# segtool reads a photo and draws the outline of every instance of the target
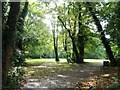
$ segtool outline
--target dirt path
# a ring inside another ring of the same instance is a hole
[[[101,74],[100,71],[102,67],[102,63],[93,63],[95,64],[90,63],[92,64],[76,65],[74,66],[76,67],[69,68],[66,70],[61,71],[57,70],[60,72],[55,72],[51,74],[40,79],[37,79],[31,76],[28,76],[26,77],[27,83],[25,84],[24,85],[24,89],[22,89],[24,90],[28,90],[27,89],[25,89],[25,88],[31,88],[29,90],[36,90],[35,88],[40,88],[38,89],[37,90],[42,90],[42,88],[45,88],[49,90],[57,88],[74,88],[76,87],[76,83],[79,81],[84,81],[92,77],[93,77],[97,76]],[[40,66],[32,67],[33,68],[37,68],[42,69],[43,67],[48,68],[50,67],[50,65],[46,64],[44,64]],[[58,64],[55,64],[51,66],[56,66]],[[56,69],[64,69],[60,67],[58,68]],[[47,73],[47,70],[46,71]]]

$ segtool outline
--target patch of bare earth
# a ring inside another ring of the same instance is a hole
[[[29,67],[33,69],[29,69],[29,70],[25,78],[26,79],[26,83],[24,83],[24,87],[21,88],[24,90],[28,90],[29,87],[29,90],[35,90],[35,88],[38,88],[38,90],[42,90],[42,88],[46,88],[48,90],[52,90],[57,88],[62,89],[68,88],[80,90],[81,89],[88,89],[93,88],[91,89],[98,88],[104,88],[108,86],[112,83],[115,82],[117,74],[117,68],[109,68],[111,67],[103,68],[103,67],[101,63],[96,63],[92,64],[83,64],[79,65],[75,64],[71,66],[68,65],[67,69],[63,66],[56,64],[50,66],[49,64],[44,64],[40,66],[36,66]],[[42,72],[46,73],[43,78],[42,76],[42,74],[37,76],[33,73],[38,73],[32,70],[36,70],[33,68],[37,68],[39,70],[45,70]],[[42,78],[37,77],[40,76],[42,77]],[[48,71],[52,70],[51,71],[51,72]],[[49,73],[51,74],[48,74]]]

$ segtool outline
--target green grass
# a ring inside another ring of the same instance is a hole
[[[40,65],[44,63],[56,63],[56,62],[54,58],[50,58],[48,59],[46,58],[46,59],[26,59],[26,62],[28,65],[33,66],[34,65],[34,66]],[[103,61],[106,61],[105,59],[102,60],[101,59],[85,59],[84,61],[88,63],[93,63],[94,64],[94,63],[102,63]],[[67,60],[65,59],[60,58],[60,61],[58,63],[67,63]],[[108,61],[108,60],[107,61]]]
[[[87,58],[86,61],[88,61],[83,64],[79,65],[75,64],[68,64],[66,59],[60,59],[60,62],[56,63],[55,59],[26,59],[26,64],[27,62],[28,67],[26,67],[27,69],[26,70],[26,74],[27,74],[31,73],[30,76],[34,78],[41,79],[39,78],[44,78],[46,76],[50,76],[56,73],[61,73],[71,70],[76,70],[73,68],[78,68],[80,65],[82,67],[82,65],[89,64],[100,63],[98,62],[94,62],[94,60],[92,59],[88,60]],[[35,73],[32,73],[30,72],[32,71]],[[87,62],[90,61],[92,62]],[[101,61],[100,59],[99,61]]]
[[[44,63],[56,63],[55,59],[26,59],[26,63],[29,65],[40,65]],[[66,63],[68,61],[65,59],[60,59],[60,63]]]
[[[39,79],[49,76],[51,76],[56,73],[63,72],[67,71],[71,69],[71,70],[77,67],[78,67],[78,65],[70,64],[67,63],[66,59],[60,59],[60,62],[56,63],[55,59],[26,59],[26,61],[28,65],[28,67],[26,67],[26,74],[30,75],[28,74],[30,74],[31,78],[35,78]],[[30,72],[33,71],[33,73]],[[40,66],[42,67],[39,67]]]

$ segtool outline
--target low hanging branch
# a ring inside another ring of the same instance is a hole
[[[58,18],[64,27],[68,32],[71,39],[73,39],[72,35],[71,34],[70,29],[67,28],[63,21],[60,17],[59,15]]]
[[[59,15],[58,18],[61,22],[65,29],[68,29],[60,17]]]

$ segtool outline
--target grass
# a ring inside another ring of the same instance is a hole
[[[56,63],[55,59],[26,59],[26,63],[31,66],[35,65],[34,66],[40,65],[44,63]],[[65,59],[60,59],[60,63],[67,63],[67,60]]]
[[[79,65],[73,64],[68,64],[66,59],[61,59],[60,57],[60,60],[57,64],[54,58],[49,59],[45,58],[47,59],[26,59],[26,62],[28,66],[31,66],[26,68],[28,69],[26,70],[29,74],[31,70],[32,71],[35,72],[30,75],[37,78],[42,78],[42,77],[50,75],[54,73],[68,71],[66,70],[72,69],[78,67],[79,67]],[[93,64],[98,63],[98,64],[102,62],[104,60],[90,59],[85,59],[85,63],[83,64]],[[33,68],[36,67],[38,68]],[[32,66],[34,67],[31,67]]]
[[[36,66],[40,65],[44,63],[56,63],[55,59],[53,58],[46,59],[48,58],[44,59],[26,59],[26,63],[30,66]],[[102,63],[103,61],[107,61],[109,60],[96,59],[86,59],[83,61],[90,63],[94,63],[92,64],[97,63]],[[60,58],[60,61],[57,63],[67,63],[67,60],[65,59]]]
[[[31,67],[27,67],[27,71],[26,69],[27,74],[31,74],[29,75],[33,77],[33,78],[37,78],[38,79],[42,78],[46,76],[50,76],[54,74],[53,73],[65,72],[66,71],[71,69],[71,70],[77,67],[79,67],[79,65],[73,64],[68,64],[66,59],[61,59],[60,57],[60,60],[57,64],[55,60],[56,59],[26,59],[26,63],[29,64],[27,65]]]
[[[77,67],[80,65],[68,64],[66,60],[67,59],[60,59],[60,62],[56,63],[55,59],[26,59],[26,61],[28,65],[27,69],[26,70],[26,74],[31,76],[31,78],[35,78],[40,79],[45,77],[50,76],[56,73],[63,72],[64,72],[70,69],[72,70],[72,69]]]
[[[26,59],[26,63],[27,62],[29,66],[27,67],[26,68],[26,76],[30,77],[29,78],[34,80],[35,79],[41,80],[41,79],[45,78],[54,77],[55,74],[55,76],[58,75],[63,75],[61,74],[65,75],[63,73],[71,72],[77,69],[80,69],[80,71],[82,67],[86,68],[87,65],[84,64],[100,64],[104,61],[105,61],[107,60],[93,59],[85,59],[85,61],[86,63],[80,65],[76,64],[68,64],[66,59],[60,59],[60,62],[58,63],[55,62],[55,59]],[[116,83],[111,84],[110,81],[109,77],[107,81],[105,78],[105,81],[103,77],[103,79],[98,77],[99,78],[94,78],[93,76],[93,78],[91,81],[92,84],[93,82],[92,80],[95,79],[93,80],[98,80],[94,82],[97,82],[98,82],[98,86],[96,83],[96,86],[93,87],[99,87],[97,86],[102,87],[107,87],[106,85],[110,84],[112,85],[108,88],[111,90],[114,88],[117,88],[118,87],[118,84]],[[96,72],[98,72],[100,76],[106,73],[110,73],[112,78],[113,77],[114,77],[114,72],[117,72],[114,69],[108,68],[104,70],[104,68],[101,68],[103,69],[99,69],[101,70]],[[89,82],[85,81],[83,82],[86,83],[90,82],[90,80],[87,81]],[[91,67],[89,68],[88,69],[88,70],[92,68]],[[87,70],[86,72],[88,72]],[[112,80],[114,79],[110,79]],[[117,90],[119,89],[115,89]]]

